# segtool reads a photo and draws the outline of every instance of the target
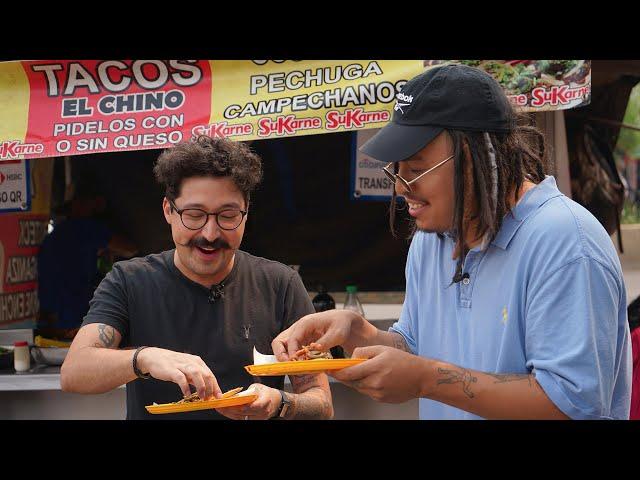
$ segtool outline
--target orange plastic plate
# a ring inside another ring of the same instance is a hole
[[[222,398],[212,400],[183,403],[179,404],[173,403],[165,404],[149,405],[145,406],[146,410],[152,414],[164,414],[185,412],[210,409],[227,407],[247,404],[256,400],[258,396],[255,394],[238,394],[242,387],[224,393]]]
[[[269,376],[298,375],[339,370],[345,368],[358,364],[366,360],[361,358],[353,358],[349,359],[321,359],[297,361],[289,361],[266,364],[244,366],[251,375],[258,376]]]

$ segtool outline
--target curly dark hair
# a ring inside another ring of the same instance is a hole
[[[262,162],[259,156],[255,153],[244,143],[221,138],[212,138],[205,135],[201,135],[190,141],[180,143],[163,151],[159,157],[154,167],[154,173],[157,180],[165,189],[166,198],[173,201],[179,196],[182,183],[185,178],[206,176],[217,177],[230,177],[241,192],[248,206],[251,194],[262,179]]]

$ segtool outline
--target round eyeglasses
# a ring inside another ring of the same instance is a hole
[[[201,230],[206,224],[210,216],[214,216],[217,224],[222,230],[235,230],[240,226],[248,211],[238,209],[228,208],[215,213],[210,213],[198,208],[194,208],[178,209],[174,202],[170,200],[169,202],[171,206],[179,215],[182,223],[187,229],[194,230]]]
[[[420,178],[434,170],[453,158],[456,155],[451,155],[445,159],[416,177],[408,181],[406,180],[398,174],[391,171],[390,169],[393,165],[393,162],[390,163],[382,168],[385,174],[395,185],[396,181],[400,181],[402,185],[408,192],[412,192],[411,184],[419,180]]]

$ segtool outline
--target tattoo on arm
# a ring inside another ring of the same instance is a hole
[[[114,344],[116,339],[115,330],[114,328],[108,325],[104,324],[98,324],[99,337],[99,341],[94,344],[95,347],[104,348],[111,348]]]
[[[524,380],[528,380],[529,386],[533,388],[532,379],[532,375],[526,374],[495,374],[489,373],[487,374],[496,379],[495,383],[505,383],[519,381]]]
[[[392,333],[393,347],[400,350],[410,353],[412,353],[407,344],[403,336],[397,333],[393,332]]]
[[[309,420],[318,419],[330,419],[333,415],[333,408],[331,402],[328,397],[326,392],[317,387],[302,394],[289,395],[291,402],[291,407],[286,417],[288,419],[305,419]]]
[[[470,398],[474,398],[474,394],[470,388],[472,383],[477,383],[477,377],[473,376],[469,370],[463,369],[460,371],[449,369],[438,368],[438,373],[442,375],[445,378],[438,379],[436,384],[447,384],[462,383],[462,387],[465,394]]]
[[[314,387],[320,386],[319,375],[307,374],[309,375],[291,375],[290,379],[292,387],[294,393],[302,393]]]

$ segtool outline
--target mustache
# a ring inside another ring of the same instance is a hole
[[[408,202],[419,203],[429,203],[425,201],[427,200],[421,200],[408,196],[403,195],[402,197],[404,198],[406,204],[407,200]]]
[[[187,244],[187,246],[192,247],[210,248],[217,249],[231,249],[230,245],[222,238],[216,238],[212,243],[203,237],[195,237],[190,240]]]

